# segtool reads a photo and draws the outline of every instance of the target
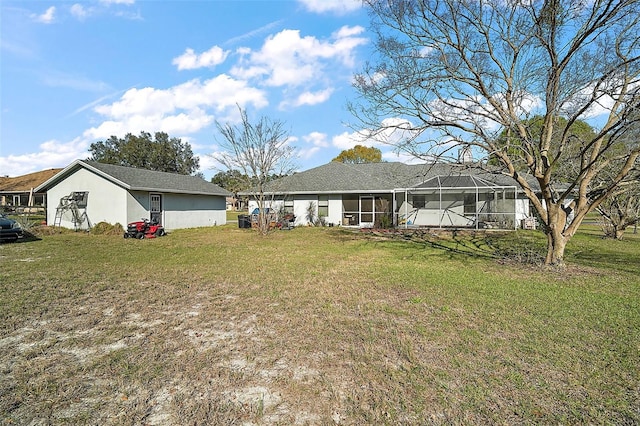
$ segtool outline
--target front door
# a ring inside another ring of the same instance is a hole
[[[150,218],[151,222],[156,222],[161,225],[162,223],[162,198],[161,194],[150,194]]]

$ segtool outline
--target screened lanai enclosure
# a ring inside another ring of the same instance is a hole
[[[528,199],[518,199],[518,192],[516,186],[501,186],[476,176],[464,175],[462,176],[436,176],[413,188],[398,189],[394,191],[394,224],[400,228],[423,227],[488,229],[514,229],[519,226],[517,219],[529,216]]]

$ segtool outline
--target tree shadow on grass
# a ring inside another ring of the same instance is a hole
[[[516,232],[477,231],[459,230],[438,230],[422,229],[400,230],[384,230],[368,229],[359,231],[366,237],[380,241],[398,241],[409,242],[450,254],[450,256],[458,255],[476,258],[482,258],[528,264],[542,264],[544,260],[544,246],[540,244],[539,238],[532,237]]]
[[[640,241],[625,241],[607,240],[600,237],[593,237],[601,241],[588,244],[582,244],[576,249],[572,247],[566,257],[570,262],[601,269],[633,274],[639,277],[640,282]]]

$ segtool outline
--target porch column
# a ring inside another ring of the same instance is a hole
[[[408,227],[408,190],[405,189],[404,194],[405,200],[404,198],[405,216],[404,226],[406,230]]]
[[[477,231],[479,228],[479,220],[478,205],[479,201],[478,190],[478,186],[476,183],[475,188],[475,227]]]

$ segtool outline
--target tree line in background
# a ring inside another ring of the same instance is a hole
[[[89,150],[91,156],[88,160],[109,164],[167,172],[188,175],[197,174],[200,166],[198,157],[194,156],[190,144],[183,141],[179,138],[170,137],[167,133],[157,132],[153,135],[143,130],[140,135],[126,134],[124,138],[112,136],[105,141],[101,141],[91,144]]]

